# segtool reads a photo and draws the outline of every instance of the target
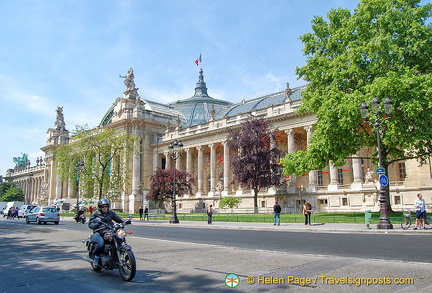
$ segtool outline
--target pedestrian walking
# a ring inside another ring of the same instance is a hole
[[[419,228],[426,229],[426,225],[425,227],[426,221],[426,208],[425,201],[422,197],[422,194],[420,193],[416,195],[418,197],[414,204],[414,205],[416,209],[416,220],[414,230],[418,229],[419,227],[419,221],[421,218],[422,225],[423,226]]]
[[[305,217],[305,225],[311,226],[311,217],[312,207],[310,203],[309,202],[305,202],[303,206],[302,212]]]
[[[138,210],[139,214],[139,221],[142,221],[143,219],[143,208],[141,205],[139,208],[139,212]]]
[[[212,224],[212,218],[213,210],[212,205],[210,205],[207,210],[208,220],[208,224]]]
[[[275,226],[277,221],[277,225],[280,226],[280,219],[281,207],[276,200],[274,207],[273,206],[274,212],[274,224]]]
[[[144,210],[144,221],[146,218],[148,222],[149,220],[149,210],[147,206],[146,206]]]

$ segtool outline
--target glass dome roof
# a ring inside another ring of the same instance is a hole
[[[203,70],[201,69],[199,73],[199,79],[196,84],[195,93],[191,98],[177,101],[169,104],[173,108],[183,113],[186,123],[187,127],[210,121],[212,117],[214,117],[221,113],[225,112],[228,107],[233,104],[231,102],[215,99],[209,96],[207,92],[206,84],[204,81]]]
[[[225,117],[230,117],[266,108],[270,106],[284,103],[288,100],[295,102],[301,100],[301,94],[306,86],[301,86],[291,89],[287,82],[287,90],[278,92],[268,95],[248,100],[244,100],[234,104],[230,102],[213,98],[208,95],[206,84],[204,81],[203,70],[199,70],[199,79],[196,84],[195,93],[191,98],[176,101],[166,105],[148,100],[145,100],[147,110],[178,117],[181,127],[188,127],[207,122],[213,119],[221,119]],[[99,125],[111,124],[114,110],[114,104],[107,112]]]

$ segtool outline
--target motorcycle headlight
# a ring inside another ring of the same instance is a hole
[[[117,230],[116,235],[119,239],[124,239],[126,236],[126,231],[122,229],[118,229],[120,230]]]

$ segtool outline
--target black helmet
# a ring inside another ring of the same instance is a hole
[[[100,199],[98,202],[98,207],[100,212],[102,210],[102,206],[108,206],[108,211],[110,207],[110,203],[108,199],[104,198]]]

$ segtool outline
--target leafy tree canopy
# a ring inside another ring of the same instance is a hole
[[[9,182],[3,182],[1,183],[0,184],[0,202],[19,201],[23,201],[24,199],[24,194],[22,189],[18,187],[13,183]]]
[[[282,167],[279,162],[284,153],[276,147],[276,140],[277,130],[271,130],[269,125],[263,118],[251,117],[245,122],[241,128],[232,130],[228,136],[228,142],[229,148],[235,152],[231,157],[231,165],[234,176],[241,186],[249,188],[254,191],[254,205],[256,212],[258,207],[257,197],[258,193],[261,188],[268,188],[272,186],[279,186],[283,183],[282,178]]]
[[[87,197],[93,197],[96,189],[98,198],[105,197],[112,199],[116,198],[126,187],[130,173],[130,168],[126,167],[134,154],[138,152],[135,148],[135,143],[139,138],[124,131],[117,131],[109,128],[105,129],[96,129],[88,130],[86,126],[77,126],[74,132],[73,141],[69,144],[60,146],[55,150],[55,154],[58,165],[58,169],[62,181],[70,180],[74,181],[79,179],[80,185],[84,190],[83,194]],[[77,162],[81,162],[84,165],[80,167],[76,166]]]
[[[219,203],[220,208],[228,207],[232,209],[233,208],[238,206],[242,201],[242,199],[241,198],[231,197],[233,196],[229,196],[221,199]]]
[[[174,175],[174,169],[164,169],[158,168],[155,172],[150,178],[151,182],[151,187],[150,191],[145,198],[158,202],[168,201],[173,199]],[[180,195],[192,193],[192,185],[194,181],[190,174],[185,171],[181,171],[176,169],[175,174],[175,178],[176,194]]]
[[[360,119],[359,107],[364,100],[368,105],[375,96],[382,102],[388,97],[394,102],[394,117],[382,125],[382,153],[387,165],[397,160],[415,158],[422,162],[432,151],[432,32],[426,21],[432,7],[431,3],[421,6],[418,0],[362,0],[354,12],[344,9],[334,9],[327,14],[328,20],[318,16],[312,20],[312,32],[300,37],[304,45],[303,51],[307,57],[307,65],[297,69],[297,74],[308,82],[302,98],[300,113],[316,113],[318,119],[307,151],[298,151],[288,154],[282,161],[285,173],[299,175],[314,169],[319,170],[324,168],[331,159],[336,165],[342,165],[345,158],[355,154],[361,147],[376,147],[376,129],[365,126]],[[372,122],[376,118],[370,112]],[[374,153],[372,159],[378,156]]]

